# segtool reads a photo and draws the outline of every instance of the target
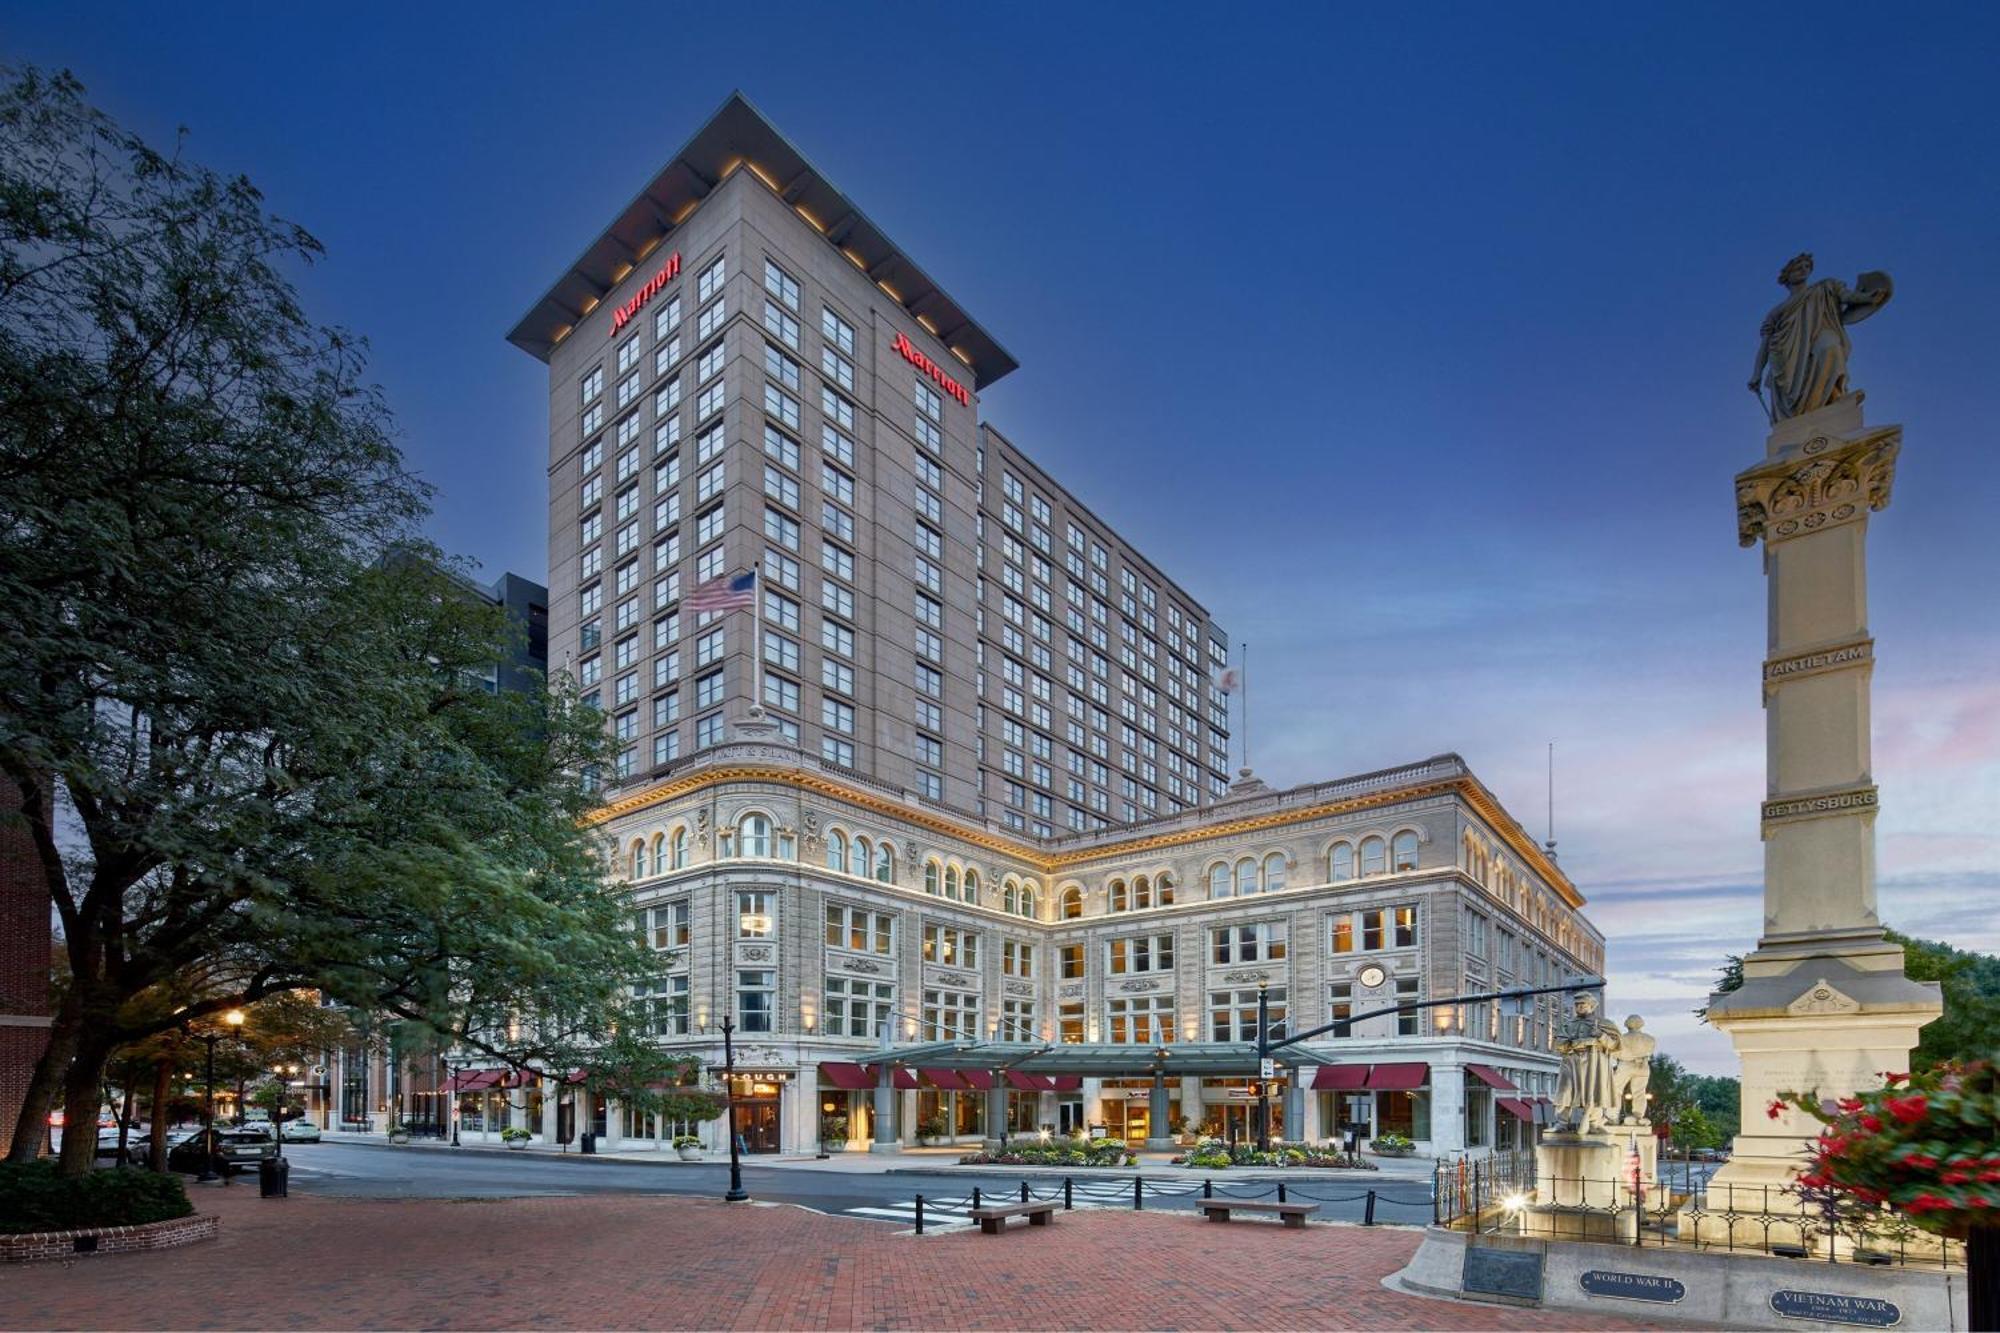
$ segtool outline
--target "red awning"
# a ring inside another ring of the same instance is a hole
[[[865,1067],[856,1063],[828,1061],[819,1063],[820,1074],[837,1088],[850,1091],[865,1091],[875,1087],[875,1079]]]
[[[1530,1102],[1508,1097],[1496,1098],[1498,1105],[1518,1118],[1531,1124],[1535,1121],[1534,1107]]]
[[[502,1069],[464,1070],[453,1075],[449,1081],[450,1086],[453,1090],[461,1092],[475,1091],[497,1084],[507,1071]]]
[[[510,1070],[503,1077],[503,1086],[516,1087],[524,1087],[534,1082],[540,1075],[540,1071],[533,1069]]]
[[[1081,1091],[1083,1082],[1082,1076],[1076,1075],[1047,1076],[1054,1090],[1058,1092],[1076,1092]]]
[[[1496,1070],[1483,1064],[1470,1063],[1465,1066],[1467,1072],[1495,1090],[1507,1092],[1518,1091],[1517,1086]]]
[[[901,1066],[895,1066],[892,1072],[892,1086],[897,1089],[916,1090],[921,1086],[914,1072]],[[880,1075],[881,1065],[871,1065],[866,1067],[869,1075],[869,1086],[877,1085]]]
[[[968,1086],[955,1071],[939,1068],[925,1068],[918,1071],[936,1087],[941,1090],[965,1090]]]
[[[1365,1064],[1346,1065],[1323,1065],[1318,1067],[1312,1086],[1314,1090],[1327,1091],[1358,1091],[1367,1086],[1367,1078],[1373,1066]]]
[[[1041,1076],[1013,1069],[1002,1070],[1008,1083],[1015,1088],[1023,1091],[1036,1092],[1052,1090],[1052,1086],[1043,1080]]]
[[[1371,1090],[1387,1090],[1408,1091],[1421,1087],[1428,1078],[1429,1064],[1421,1062],[1376,1064],[1369,1074],[1366,1087]]]
[[[969,1088],[976,1090],[990,1090],[993,1085],[993,1078],[990,1071],[973,1069],[967,1069],[958,1071],[960,1077]]]

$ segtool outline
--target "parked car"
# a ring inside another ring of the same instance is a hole
[[[285,1122],[281,1130],[281,1136],[284,1142],[319,1142],[322,1136],[320,1128],[310,1120],[300,1119]]]
[[[142,1125],[135,1125],[126,1130],[126,1144],[124,1162],[135,1165],[142,1165],[146,1160],[149,1150],[149,1129]],[[97,1136],[96,1156],[100,1159],[109,1159],[115,1163],[119,1160],[119,1148],[120,1130],[115,1126],[107,1127],[100,1126]]]
[[[221,1156],[230,1168],[240,1170],[252,1168],[265,1158],[276,1155],[279,1143],[266,1126],[220,1127],[215,1131]],[[168,1169],[176,1172],[199,1173],[203,1166],[203,1131],[197,1129],[169,1144]]]

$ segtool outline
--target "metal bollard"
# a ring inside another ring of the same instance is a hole
[[[1134,1211],[1143,1210],[1143,1179],[1135,1177],[1134,1184]]]
[[[1073,1210],[1073,1185],[1072,1178],[1065,1176],[1063,1182],[1064,1210]]]
[[[916,1194],[915,1199],[915,1233],[919,1235],[923,1234],[924,1227],[923,1198],[922,1194]]]
[[[1020,1202],[1025,1203],[1030,1202],[1030,1188],[1028,1182],[1024,1179],[1021,1184],[1020,1191]]]
[[[1281,1179],[1277,1185],[1277,1201],[1280,1203],[1286,1203],[1286,1185]]]
[[[1203,1199],[1213,1199],[1213,1186],[1212,1179],[1204,1179],[1203,1186]]]
[[[1363,1225],[1368,1226],[1375,1226],[1375,1210],[1377,1197],[1375,1189],[1370,1189],[1366,1191]]]
[[[976,1210],[982,1206],[981,1188],[975,1185],[972,1189],[971,1198],[971,1207]]]

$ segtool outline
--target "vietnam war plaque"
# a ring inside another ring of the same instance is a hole
[[[1893,1327],[1901,1323],[1901,1310],[1893,1303],[1879,1298],[1781,1289],[1769,1297],[1771,1309],[1782,1317],[1877,1328]]]

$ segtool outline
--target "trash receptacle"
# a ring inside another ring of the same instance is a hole
[[[581,1134],[579,1145],[581,1154],[592,1155],[596,1154],[596,1136],[594,1132],[586,1131]]]
[[[289,1160],[277,1157],[269,1157],[259,1160],[260,1197],[288,1197]]]

